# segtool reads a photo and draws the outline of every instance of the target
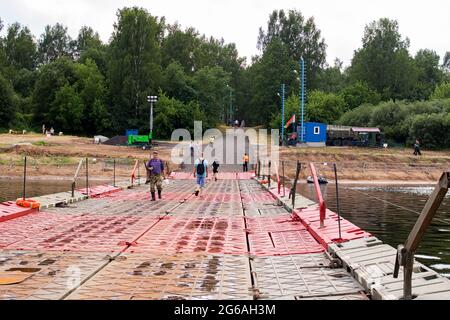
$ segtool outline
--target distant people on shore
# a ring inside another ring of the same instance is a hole
[[[44,123],[42,126],[42,134],[45,135],[46,135],[46,128]]]
[[[415,156],[420,155],[422,155],[420,148],[420,143],[418,139],[416,139],[416,141],[414,145],[414,153],[413,153]]]

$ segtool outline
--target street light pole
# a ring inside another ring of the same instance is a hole
[[[232,124],[233,119],[232,108],[232,89],[230,86],[230,111],[229,109],[230,117],[230,123]]]
[[[150,112],[149,129],[150,129],[149,136],[149,141],[150,145],[152,145],[153,137],[153,103],[155,103],[158,101],[158,97],[156,96],[149,96],[148,95],[147,100],[150,104]]]

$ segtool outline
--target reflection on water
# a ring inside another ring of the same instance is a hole
[[[429,196],[434,189],[433,187],[390,186],[386,187],[364,187],[345,185],[341,185],[339,190],[341,214],[345,218],[361,228],[371,233],[384,242],[396,248],[398,244],[404,243],[415,223]],[[449,192],[440,207],[417,252],[416,258],[421,262],[448,277],[450,273],[450,192]],[[335,185],[321,185],[327,207],[336,212],[336,192]],[[298,188],[298,192],[315,201],[314,185],[301,184]]]
[[[67,191],[71,190],[71,180],[53,180],[49,179],[43,180],[36,180],[28,179],[26,186],[26,196],[27,198]],[[19,179],[0,179],[0,202],[13,200],[22,197],[23,189],[23,180]],[[90,186],[94,186],[104,183],[106,181],[94,180],[89,182]],[[77,189],[85,187],[85,181],[79,180],[76,187]]]

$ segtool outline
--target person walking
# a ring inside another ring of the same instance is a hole
[[[220,165],[218,161],[219,160],[215,160],[212,164],[213,172],[213,176],[215,181],[219,180],[218,179],[217,177],[218,173],[218,170]]]
[[[420,149],[420,143],[418,139],[416,139],[416,141],[414,145],[414,155],[422,155]]]
[[[248,169],[249,157],[247,153],[245,153],[243,159],[243,172],[248,172]]]
[[[195,162],[194,169],[194,175],[197,179],[196,178],[197,187],[196,185],[195,195],[198,196],[202,191],[204,187],[206,182],[206,178],[208,177],[208,163],[206,159],[205,160],[202,152],[200,159],[199,157]]]
[[[155,187],[156,186],[158,193],[158,198],[161,199],[162,197],[162,183],[165,178],[164,175],[164,165],[163,160],[159,159],[159,155],[158,151],[153,151],[153,158],[145,165],[147,170],[150,174],[150,183],[151,201],[156,201],[155,192],[156,192]]]
[[[191,162],[191,164],[194,158],[195,150],[195,146],[193,141],[191,140],[190,144],[189,145],[190,150]]]

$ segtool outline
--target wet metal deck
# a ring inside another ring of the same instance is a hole
[[[162,201],[150,202],[147,185],[136,185],[131,189],[116,190],[79,202],[69,201],[65,193],[44,197],[46,205],[38,212],[0,223],[0,299],[7,299],[330,299],[366,299],[363,287],[344,269],[333,268],[323,246],[316,240],[302,223],[291,218],[290,212],[285,208],[255,180],[229,173],[229,180],[209,181],[202,197],[194,197],[194,181],[183,176],[180,180],[175,179],[164,189]],[[52,206],[52,200],[65,202],[58,207]]]

